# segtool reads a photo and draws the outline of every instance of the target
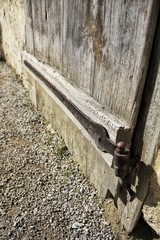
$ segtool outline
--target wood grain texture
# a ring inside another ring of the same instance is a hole
[[[73,84],[91,96],[101,104],[107,115],[108,111],[127,123],[131,128],[135,125],[145,78],[153,35],[157,12],[157,8],[158,0],[127,1],[107,0],[78,0],[80,1],[71,0],[49,1],[42,0],[38,1],[32,1],[32,13],[34,40],[35,55],[38,59],[55,67]],[[27,4],[28,12],[30,11],[30,1],[26,0]],[[26,38],[32,39],[32,34],[29,30],[26,35],[31,35]],[[30,52],[29,40],[28,39],[27,48]],[[30,21],[27,13],[26,18],[27,22]],[[28,23],[27,28],[31,29],[31,24]]]
[[[42,30],[41,34],[42,42],[42,53],[43,59],[49,60],[49,43],[50,43],[49,39],[49,35],[48,33],[49,29],[48,20],[49,16],[48,12],[50,4],[50,1],[46,0],[43,0],[41,3],[41,20],[40,24],[42,25]]]
[[[125,205],[121,199],[119,199],[118,207],[122,224],[123,224],[128,232],[132,231],[135,226],[141,212],[142,207],[148,193],[152,171],[154,173],[153,167],[157,154],[160,142],[159,143],[160,137],[160,103],[159,99],[160,95],[160,14],[159,14],[155,36],[152,49],[148,71],[141,104],[140,112],[134,134],[133,139],[132,149],[136,155],[141,156],[141,161],[139,169],[137,173],[136,182],[134,188],[136,193],[135,198],[133,202],[129,202]],[[154,196],[152,196],[152,200],[154,201]]]
[[[25,29],[25,40],[26,50],[32,54],[34,55],[34,48],[33,31],[33,25],[32,8],[32,1],[30,0],[25,0],[25,17],[26,21],[24,22],[26,22]]]
[[[51,67],[48,65],[38,61],[37,59],[28,53],[24,51],[23,54],[23,60],[28,62],[35,69],[39,72],[60,92],[76,106],[81,111],[92,120],[98,123],[106,128],[108,132],[110,137],[114,142],[119,142],[117,141],[123,140],[129,148],[132,133],[132,129],[129,129],[125,123],[114,116],[115,115],[109,114],[107,117],[103,112],[103,108],[102,110],[101,105],[92,98],[82,91],[75,87],[71,84],[61,75],[57,72],[55,68]]]
[[[34,73],[27,68],[28,82],[29,82],[28,86],[29,90],[31,99],[37,107],[51,124],[59,133],[63,138],[70,151],[73,155],[74,161],[78,162],[79,166],[82,171],[89,179],[90,183],[94,184],[100,195],[104,198],[106,197],[108,191],[114,195],[116,190],[117,180],[114,174],[114,170],[111,166],[113,157],[110,154],[104,153],[98,149],[92,138],[79,122],[64,105],[53,93],[42,81],[33,74]],[[42,68],[41,69],[42,64],[37,61],[33,63],[34,65],[38,62],[37,68],[43,72],[49,79],[50,72],[48,72]],[[52,68],[52,81],[57,82],[59,74],[57,72],[53,72]]]
[[[43,53],[42,35],[42,14],[41,10],[42,6],[42,1],[45,1],[43,0],[38,0],[40,1],[33,0],[32,3],[32,11],[33,27],[33,35],[34,47],[34,51],[35,57],[36,55],[38,59],[41,60],[43,59]]]
[[[50,0],[48,6],[48,39],[49,43],[48,46],[49,60],[44,58],[44,62],[48,63],[52,66],[56,67],[59,70],[63,69],[62,68],[62,34],[63,16],[63,0],[55,1]]]

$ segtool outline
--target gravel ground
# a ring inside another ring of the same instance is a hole
[[[28,93],[24,88],[21,81],[17,77],[10,67],[3,63],[0,63],[0,120],[1,124],[0,133],[0,227],[0,240],[19,240],[49,239],[53,240],[60,239],[80,239],[84,240],[93,239],[104,239],[115,240],[110,225],[103,217],[103,199],[99,197],[96,191],[87,181],[82,175],[74,163],[72,158],[63,141],[34,107],[28,97]]]

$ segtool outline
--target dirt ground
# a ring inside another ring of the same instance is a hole
[[[115,205],[113,199],[106,199],[104,203],[105,214],[106,220],[107,218],[110,223],[116,240],[160,240],[160,238],[150,227],[146,222],[145,223],[142,217],[141,217],[134,231],[129,235],[127,233],[123,227],[120,223],[118,216],[117,210]]]

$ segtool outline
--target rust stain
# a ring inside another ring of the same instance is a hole
[[[86,14],[85,19],[85,33],[86,41],[91,40],[93,43],[93,50],[95,57],[96,62],[99,66],[100,65],[102,61],[103,55],[102,49],[105,43],[103,35],[103,31],[102,12],[102,8],[100,2],[96,5],[98,6],[97,13],[96,17],[94,19],[92,12],[90,1],[88,1],[87,6]],[[85,42],[84,46],[85,48],[89,45]]]

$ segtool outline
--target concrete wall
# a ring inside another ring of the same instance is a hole
[[[22,62],[21,54],[24,47],[25,39],[25,30],[24,26],[25,26],[24,5],[24,1],[22,0],[11,0],[13,1],[5,0],[1,0],[0,3],[0,30],[2,29],[1,33],[2,45],[4,52],[6,60],[16,71],[17,73],[21,75],[22,71],[22,65],[21,60]]]
[[[151,178],[149,192],[147,198],[143,207],[143,212],[145,221],[160,235],[160,149],[159,149],[157,157],[154,164],[153,171]]]

